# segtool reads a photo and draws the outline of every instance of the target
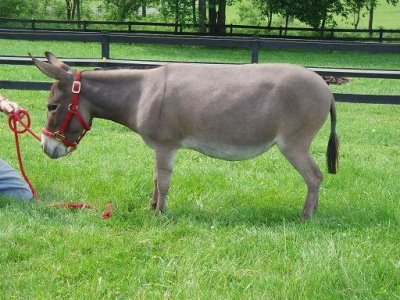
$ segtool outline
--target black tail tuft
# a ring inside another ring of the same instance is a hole
[[[326,156],[327,158],[327,162],[328,172],[332,174],[336,174],[338,170],[339,164],[339,140],[335,130],[336,130],[336,113],[335,104],[334,100],[332,100],[331,109],[330,108],[331,120],[331,131],[327,148],[327,152]]]

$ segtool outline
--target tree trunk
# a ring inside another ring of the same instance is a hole
[[[217,24],[217,33],[221,34],[225,34],[226,32],[225,22],[226,20],[226,0],[218,0],[218,5]]]
[[[359,24],[361,11],[361,7],[358,7],[357,10],[355,18],[355,22],[354,23],[355,29],[357,29]]]
[[[209,0],[209,33],[216,33],[217,13],[216,8],[216,0]]]
[[[179,22],[179,1],[176,1],[175,4],[175,23],[178,24]]]
[[[287,34],[287,30],[289,22],[289,18],[290,18],[289,14],[286,14],[285,21],[285,37]]]
[[[65,0],[66,4],[67,20],[71,20],[71,11],[72,9],[71,4],[71,0]]]
[[[146,1],[143,1],[141,8],[141,13],[142,17],[146,17],[147,16],[147,12],[146,8],[147,4]]]
[[[206,0],[199,0],[198,8],[199,12],[199,25],[198,32],[203,33],[207,32],[206,31],[205,25],[206,21]]]
[[[324,35],[324,33],[326,22],[327,16],[326,13],[322,20],[321,27],[321,37],[325,36]]]
[[[374,7],[371,3],[371,6],[369,12],[369,26],[368,24],[369,36],[371,37],[373,33],[372,31],[373,29],[373,23],[374,11]]]
[[[81,0],[76,0],[77,4],[77,20],[79,20],[80,22],[81,18]]]
[[[81,0],[73,0],[72,12],[72,16],[71,16],[73,20],[81,20],[81,11],[80,6],[81,8],[80,1]]]
[[[193,24],[196,24],[197,22],[196,6],[196,0],[192,0],[192,16]]]
[[[273,13],[272,9],[269,9],[268,12],[268,27],[270,28],[272,24],[272,21]]]

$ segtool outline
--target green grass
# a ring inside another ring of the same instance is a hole
[[[298,174],[275,148],[255,159],[242,162],[228,162],[212,159],[189,150],[181,150],[177,156],[166,214],[156,219],[148,209],[152,188],[153,153],[136,134],[117,124],[102,120],[95,120],[92,131],[85,137],[76,152],[60,160],[51,160],[43,154],[38,143],[29,137],[21,137],[26,170],[45,203],[82,201],[96,205],[96,210],[71,211],[0,199],[0,299],[166,299],[376,299],[398,299],[400,295],[400,160],[400,107],[391,105],[370,105],[337,103],[338,131],[341,141],[340,170],[336,176],[326,174],[325,153],[329,130],[328,122],[314,140],[312,151],[325,176],[320,195],[320,209],[309,222],[302,223],[300,219],[306,188]],[[342,61],[352,65],[362,64],[361,54],[344,53],[277,52],[274,59],[304,64],[325,62],[327,66],[339,66]],[[29,110],[32,116],[34,131],[39,132],[45,120],[45,103],[48,92],[1,90],[0,92]],[[0,55],[28,50],[39,56],[47,49],[60,56],[96,57],[97,47],[67,47],[60,44],[21,44],[13,49],[0,47]],[[399,94],[397,82],[360,79],[347,86],[347,90]],[[7,128],[5,115],[0,115],[1,158],[17,168],[13,136]],[[28,67],[0,66],[0,79],[43,80],[38,70]],[[192,60],[199,59],[197,49],[182,47],[177,50],[170,48],[159,57]],[[388,59],[364,55],[365,66],[376,68],[398,68],[396,59],[391,66]],[[240,59],[240,52],[211,49],[207,58],[218,59],[219,55],[229,61]],[[161,48],[149,47],[141,53],[133,46],[129,58],[152,59]],[[108,202],[114,203],[115,212],[112,218],[104,220],[99,217]],[[116,47],[116,56],[122,58],[129,50]]]

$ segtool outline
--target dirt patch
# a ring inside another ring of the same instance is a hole
[[[341,85],[346,84],[350,81],[349,79],[344,77],[328,76],[322,76],[322,77],[326,82],[329,85]]]

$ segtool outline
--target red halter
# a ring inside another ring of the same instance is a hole
[[[47,136],[51,137],[55,139],[67,147],[70,152],[75,150],[80,141],[83,137],[91,128],[84,119],[80,113],[78,109],[79,96],[81,89],[81,79],[82,71],[76,71],[74,81],[72,85],[72,99],[71,103],[68,108],[68,111],[65,117],[63,122],[58,130],[54,132],[52,132],[44,128],[42,129],[42,133]],[[72,141],[66,138],[64,134],[73,116],[75,116],[80,124],[84,130],[83,131],[76,141]]]

